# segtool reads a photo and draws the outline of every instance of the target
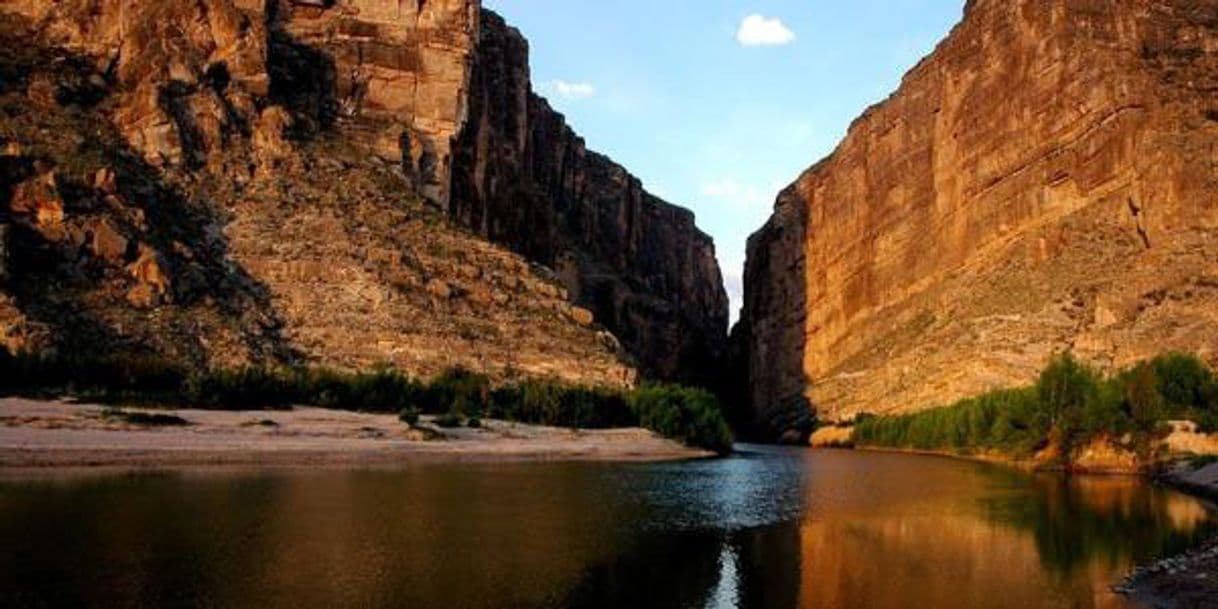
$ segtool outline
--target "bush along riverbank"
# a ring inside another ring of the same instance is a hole
[[[992,392],[942,408],[900,416],[858,416],[850,438],[856,447],[910,450],[985,457],[1031,463],[1041,467],[1079,471],[1146,471],[1172,456],[1165,440],[1173,430],[1169,421],[1193,421],[1201,433],[1218,433],[1218,377],[1199,359],[1190,355],[1170,353],[1106,377],[1067,354],[1053,359],[1033,386]]]
[[[641,426],[694,447],[729,454],[734,439],[717,398],[706,390],[670,385],[649,385],[631,390],[572,386],[553,380],[527,379],[495,387],[485,375],[455,369],[427,381],[415,379],[389,367],[357,373],[314,368],[257,368],[194,371],[151,358],[67,359],[15,353],[0,350],[0,395],[48,399],[68,397],[105,404],[242,411],[288,409],[295,405],[374,413],[397,413],[403,422],[417,421],[420,414],[438,415],[445,425],[477,427],[483,418],[578,429],[609,429]]]

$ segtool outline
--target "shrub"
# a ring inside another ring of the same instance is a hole
[[[456,428],[461,426],[462,420],[460,416],[455,413],[449,412],[451,413],[445,413],[439,416],[435,419],[435,423],[438,427],[445,428]]]
[[[1136,367],[1126,376],[1125,387],[1125,400],[1129,414],[1138,431],[1153,432],[1161,423],[1167,414],[1165,395],[1159,391],[1163,386],[1154,366],[1145,364]]]
[[[729,453],[734,439],[717,399],[707,391],[674,386],[645,386],[630,394],[630,406],[643,426],[667,437],[679,440],[690,446],[708,449],[723,454]]]
[[[1189,409],[1206,407],[1209,396],[1216,382],[1214,375],[1198,357],[1189,354],[1169,353],[1153,360],[1150,364],[1157,380],[1157,389],[1166,403],[1174,407]]]
[[[145,426],[186,426],[191,423],[181,417],[174,415],[160,413],[130,412],[118,409],[108,408],[103,410],[102,417],[110,419],[118,419],[130,424]]]
[[[458,368],[448,371],[432,380],[422,393],[421,404],[425,412],[439,413],[449,412],[466,417],[479,416],[490,404],[491,386],[490,381],[486,376]]]
[[[221,370],[205,372],[193,376],[188,380],[184,397],[186,402],[193,407],[232,410],[247,410],[280,409],[291,407],[293,395],[280,376],[263,368],[249,367],[230,371]]]
[[[1099,399],[1099,385],[1097,375],[1089,368],[1081,364],[1071,354],[1067,353],[1055,358],[1041,374],[1037,384],[1037,391],[1041,406],[1049,419],[1050,425],[1060,433],[1064,448],[1068,451],[1076,437],[1085,430],[1085,414],[1088,404]]]
[[[422,388],[417,382],[393,369],[381,367],[370,373],[347,374],[325,369],[301,369],[293,372],[293,389],[298,402],[321,407],[368,412],[400,413],[405,408],[416,407]]]
[[[481,429],[482,425],[481,419],[474,417],[476,418],[471,418],[466,421],[466,426],[472,429]]]
[[[992,392],[946,407],[903,416],[858,417],[852,439],[858,445],[965,452],[978,449],[995,450],[1017,456],[1029,456],[1049,444],[1051,436],[1058,439],[1065,459],[1077,445],[1101,436],[1120,438],[1133,431],[1134,447],[1141,452],[1161,429],[1164,420],[1180,410],[1197,420],[1203,430],[1218,431],[1218,410],[1208,407],[1217,392],[1213,375],[1196,357],[1170,355],[1142,364],[1106,379],[1066,354],[1051,361],[1033,387]]]
[[[417,426],[420,418],[420,413],[417,408],[409,407],[410,408],[405,408],[400,411],[398,417],[401,422],[411,427]]]

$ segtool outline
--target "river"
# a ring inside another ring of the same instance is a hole
[[[1127,608],[1108,588],[1136,563],[1179,550],[1218,530],[1218,519],[1198,500],[1139,480],[1032,474],[996,466],[934,457],[744,446],[738,456],[720,460],[654,464],[539,463],[437,464],[375,470],[193,470],[154,472],[45,471],[0,474],[0,607],[445,608],[590,608],[595,607],[876,609]]]

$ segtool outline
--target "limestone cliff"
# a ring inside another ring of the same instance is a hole
[[[451,214],[476,232],[555,269],[576,302],[589,310],[638,356],[649,376],[707,383],[714,381],[726,344],[728,304],[712,240],[697,228],[692,212],[669,204],[646,192],[637,178],[606,157],[590,151],[559,114],[531,90],[527,41],[495,14],[485,11],[471,78],[470,115],[456,147]]]
[[[673,375],[683,348],[717,357],[727,312],[710,242],[694,228],[692,215],[647,196],[624,170],[589,152],[569,160],[553,151],[579,142],[557,113],[494,107],[512,95],[490,89],[492,63],[526,76],[521,89],[535,108],[546,108],[528,89],[527,53],[498,58],[492,41],[510,37],[507,27],[473,0],[139,0],[11,0],[1,5],[0,95],[1,199],[9,203],[0,219],[6,278],[0,310],[3,342],[11,347],[146,355],[228,366],[253,361],[305,361],[353,368],[387,361],[418,375],[459,365],[501,376],[520,372],[599,384],[630,383],[636,375],[614,330],[661,375]],[[548,233],[532,233],[536,226],[502,223],[523,234],[481,230],[461,210],[482,200],[453,198],[455,189],[467,194],[473,166],[516,167],[527,151],[529,171],[514,173],[503,188],[532,189],[569,177],[594,188],[554,188],[515,202],[494,190],[487,200],[514,205],[549,222]],[[491,154],[461,148],[498,128],[468,120],[475,106],[480,117],[520,116],[538,136],[538,145]],[[595,224],[591,219],[611,213],[633,215]],[[488,236],[528,257],[487,243]]]
[[[749,242],[742,338],[753,405],[762,421],[782,421],[806,398],[829,418],[930,407],[996,387],[1028,382],[1053,352],[1067,349],[1107,369],[1171,349],[1198,351],[1213,361],[1218,353],[1218,3],[1208,0],[970,0],[963,20],[935,51],[907,74],[896,94],[862,114],[833,155],[812,167],[780,195],[772,218]]]

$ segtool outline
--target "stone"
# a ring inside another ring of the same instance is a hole
[[[13,214],[26,217],[34,227],[45,236],[60,232],[65,218],[64,203],[59,193],[55,173],[50,170],[16,185],[10,201],[10,209]]]
[[[92,179],[92,185],[95,190],[106,195],[117,196],[118,192],[117,180],[117,176],[113,170],[109,168],[103,167],[95,172]]]
[[[426,288],[427,292],[438,299],[445,300],[449,299],[454,296],[454,291],[451,285],[444,281],[437,279],[433,279],[427,283]]]
[[[254,126],[251,143],[259,174],[266,176],[272,174],[280,163],[291,156],[293,149],[287,138],[288,130],[294,125],[294,120],[288,110],[281,106],[269,106],[262,111],[257,122]]]
[[[26,96],[33,102],[38,105],[46,107],[57,104],[58,87],[52,75],[45,73],[38,73],[30,78],[26,91]]]
[[[971,0],[962,21],[933,53],[911,70],[891,98],[865,111],[832,154],[806,171],[779,195],[772,218],[749,239],[745,301],[736,347],[758,421],[781,419],[781,410],[807,397],[826,421],[863,413],[905,412],[941,405],[994,388],[1029,384],[1054,352],[1067,350],[1108,371],[1169,350],[1200,351],[1218,341],[1218,290],[1192,281],[1218,256],[1218,166],[1212,159],[1218,124],[1206,118],[1218,80],[1218,6],[1212,3],[1075,0]],[[1091,318],[1085,304],[1101,302]]]
[[[108,220],[102,219],[92,223],[88,230],[91,234],[90,247],[93,255],[109,263],[116,264],[125,261],[130,243]]]
[[[7,282],[9,275],[8,264],[10,231],[10,225],[6,223],[0,223],[0,283]]]
[[[571,319],[581,326],[588,327],[594,323],[595,319],[594,314],[590,311],[581,307],[571,307],[569,311],[569,315]]]
[[[128,273],[138,283],[131,293],[136,295],[136,301],[146,308],[166,301],[170,295],[171,281],[166,260],[158,251],[144,244],[139,245],[139,257],[127,269]]]

